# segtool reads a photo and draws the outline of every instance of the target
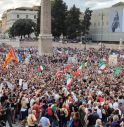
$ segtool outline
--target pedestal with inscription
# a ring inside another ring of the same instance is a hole
[[[51,26],[51,4],[50,0],[41,0],[41,19],[40,28],[39,43],[38,47],[39,55],[52,55],[52,41]]]

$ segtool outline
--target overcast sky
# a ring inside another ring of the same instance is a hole
[[[124,0],[64,0],[70,8],[73,4],[74,4],[82,10],[82,11],[86,9],[84,8],[90,7],[92,9],[101,8],[108,7],[116,3],[121,1],[124,2]],[[12,8],[20,7],[22,6],[26,6],[26,7],[30,6],[30,7],[35,5],[39,5],[41,0],[0,0],[0,19],[2,14],[5,10]]]

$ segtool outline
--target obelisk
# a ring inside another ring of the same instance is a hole
[[[39,43],[38,48],[39,54],[40,56],[45,55],[52,55],[52,41],[51,26],[51,1],[49,0],[41,0],[41,17],[40,28]]]

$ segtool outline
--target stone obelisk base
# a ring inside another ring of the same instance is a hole
[[[53,49],[52,44],[52,35],[51,34],[49,35],[39,35],[39,41],[38,48],[39,54],[40,56],[47,55],[51,56],[52,54],[52,47]]]
[[[119,45],[119,50],[122,50],[123,49],[123,45]]]

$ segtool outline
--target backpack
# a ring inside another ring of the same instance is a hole
[[[79,127],[79,121],[77,120],[75,121],[74,122],[74,127]]]
[[[47,111],[49,116],[53,116],[53,112],[51,107],[48,107]]]

